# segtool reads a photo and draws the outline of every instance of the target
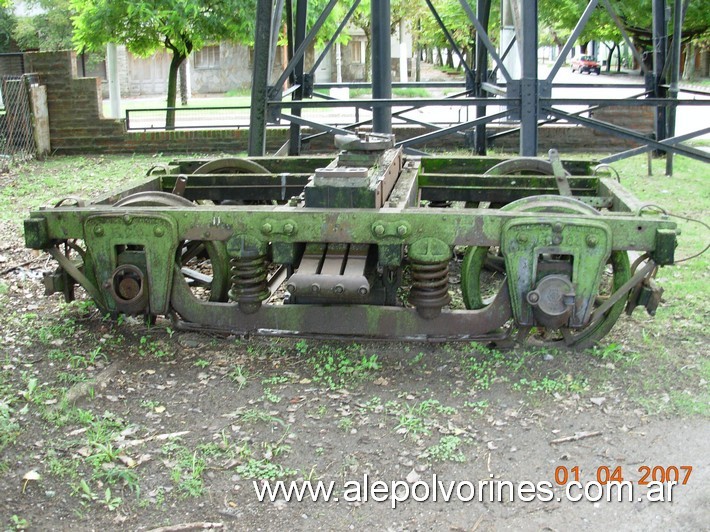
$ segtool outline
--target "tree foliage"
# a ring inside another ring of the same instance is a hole
[[[67,50],[72,48],[72,35],[73,29],[71,20],[75,13],[70,0],[33,0],[25,3],[31,10],[33,14],[18,16],[12,34],[21,49],[31,49],[45,51]]]
[[[168,81],[167,107],[175,108],[178,69],[192,51],[197,50],[209,42],[225,40],[248,43],[253,40],[254,26],[255,0],[137,0],[72,0],[72,4],[77,13],[73,20],[74,26],[74,42],[77,49],[100,50],[109,42],[125,44],[128,50],[139,56],[149,56],[163,46],[172,53]],[[166,117],[166,128],[173,128],[175,121],[174,110],[169,110]]]

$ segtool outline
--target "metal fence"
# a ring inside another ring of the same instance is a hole
[[[32,158],[35,153],[35,144],[32,125],[30,104],[29,87],[33,80],[33,75],[24,74],[22,75],[5,75],[0,78],[0,94],[2,98],[2,110],[0,110],[0,168],[5,171],[11,163]]]

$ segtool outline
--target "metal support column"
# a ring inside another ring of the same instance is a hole
[[[666,61],[666,53],[668,44],[667,25],[666,0],[653,0],[652,8],[653,52],[653,96],[657,98],[661,98],[666,96],[665,91],[662,86],[665,82],[664,72]],[[666,108],[659,105],[656,109],[656,126],[655,128],[656,140],[660,141],[666,138]]]
[[[273,7],[272,0],[257,0],[256,27],[254,49],[254,61],[252,77],[250,121],[248,151],[249,156],[261,156],[265,154],[266,140],[266,119],[268,74],[271,30],[271,22]]]
[[[521,92],[521,117],[520,156],[537,156],[538,134],[537,130],[538,116],[538,81],[537,58],[538,31],[537,20],[537,0],[527,1],[519,0],[522,18],[522,35],[518,36],[521,46],[522,63]]]
[[[682,27],[684,16],[682,0],[674,0],[673,25],[673,37],[670,60],[671,64],[670,75],[670,85],[669,98],[675,103],[678,97],[678,85],[680,74]],[[675,132],[677,108],[674,104],[668,107],[667,120],[667,134],[666,138],[671,138],[675,137]],[[672,176],[673,172],[673,152],[670,151],[666,153],[666,175]]]
[[[488,55],[486,47],[481,38],[477,36],[476,41],[475,76],[475,97],[480,98],[487,97],[487,92],[482,88],[482,84],[488,82]],[[475,126],[475,151],[477,155],[486,155],[487,149],[487,140],[486,123]],[[477,16],[483,28],[488,32],[491,6],[491,0],[477,0]],[[486,106],[476,106],[476,118],[481,118],[485,116],[487,111]]]
[[[297,49],[302,44],[306,37],[307,13],[308,0],[297,0],[296,9],[295,34],[294,49]],[[292,100],[302,100],[304,93],[304,59],[302,56],[296,63],[291,79],[292,83],[299,85],[292,96]],[[289,155],[294,156],[300,155],[301,147],[301,134],[300,125],[295,122],[291,122],[290,128],[289,145]],[[291,113],[296,116],[301,116],[301,108],[294,108]]]
[[[371,0],[372,54],[372,93],[373,99],[390,99],[392,95],[391,70],[391,44],[390,23],[391,19],[390,0]],[[385,107],[374,107],[373,112],[373,132],[392,133],[392,125],[391,106]]]

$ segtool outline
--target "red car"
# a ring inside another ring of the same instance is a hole
[[[572,62],[572,72],[578,71],[581,73],[594,73],[599,75],[601,70],[601,66],[592,56],[584,55],[574,59]]]

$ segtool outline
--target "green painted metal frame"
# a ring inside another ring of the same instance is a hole
[[[591,313],[590,304],[609,255],[615,251],[646,251],[659,265],[672,264],[677,225],[662,214],[644,212],[641,204],[613,179],[577,175],[568,179],[578,199],[603,202],[604,211],[542,212],[484,208],[437,208],[419,206],[422,198],[443,201],[499,201],[507,203],[518,198],[549,194],[555,187],[553,176],[486,176],[479,173],[499,160],[494,158],[407,158],[393,190],[382,209],[329,209],[305,207],[298,194],[309,181],[312,169],[323,166],[330,158],[294,159],[258,158],[260,164],[272,170],[279,167],[290,171],[271,174],[210,174],[189,176],[184,193],[187,199],[253,198],[280,200],[280,205],[111,206],[119,199],[139,191],[170,192],[182,170],[194,168],[200,162],[180,161],[162,174],[149,176],[86,206],[65,206],[34,211],[25,222],[26,246],[56,251],[59,244],[69,240],[85,241],[87,249],[81,284],[91,283],[89,292],[100,295],[97,302],[104,311],[116,312],[109,290],[111,272],[119,265],[119,250],[131,246],[145,251],[145,273],[150,292],[149,314],[173,314],[180,326],[245,333],[271,331],[297,334],[367,336],[393,338],[503,338],[502,326],[513,316],[520,327],[532,325],[531,309],[524,302],[525,293],[536,283],[535,259],[543,253],[573,256],[572,280],[580,297],[572,321],[581,326]],[[413,308],[371,305],[264,304],[253,313],[245,314],[236,302],[208,302],[194,298],[175,262],[179,245],[188,241],[215,242],[233,261],[271,252],[273,263],[291,263],[299,246],[309,243],[376,244],[379,264],[387,269],[401,267],[405,248],[409,259],[429,264],[447,262],[453,246],[480,247],[498,246],[505,250],[510,283],[485,310],[445,311],[433,318],[420,316]],[[589,163],[564,163],[568,166],[588,173]]]

